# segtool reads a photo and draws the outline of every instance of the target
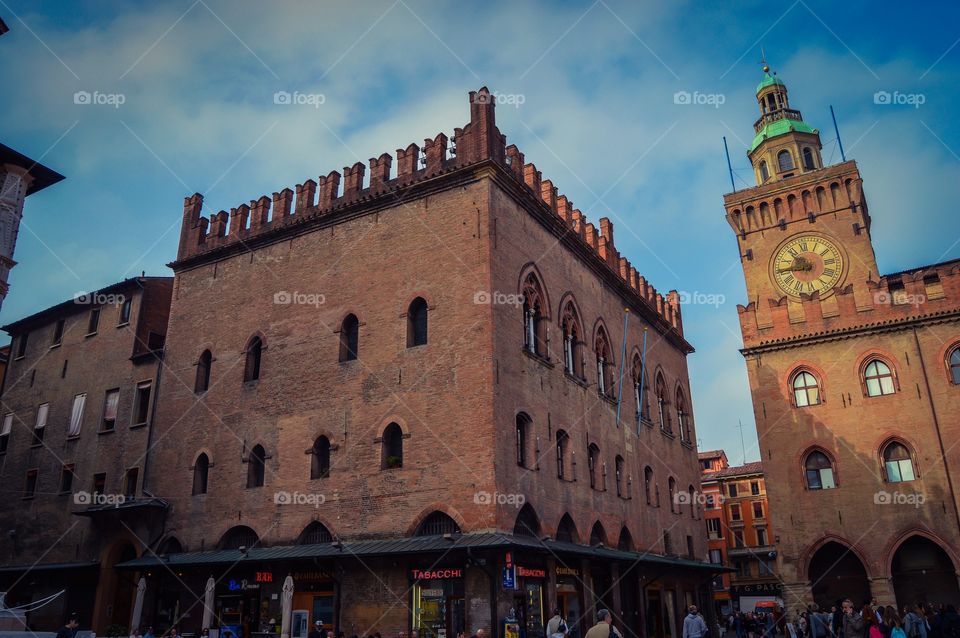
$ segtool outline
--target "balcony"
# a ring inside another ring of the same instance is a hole
[[[769,559],[771,553],[776,554],[776,547],[770,544],[761,546],[747,546],[736,548],[728,548],[727,552],[729,559],[741,557],[755,557],[765,559]]]
[[[801,112],[797,110],[784,108],[780,108],[763,114],[754,124],[755,133],[759,133],[765,126],[783,119],[802,120]]]

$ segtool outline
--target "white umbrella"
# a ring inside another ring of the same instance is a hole
[[[292,601],[294,590],[294,585],[292,577],[288,575],[285,580],[282,589],[282,607],[281,630],[281,638],[290,638],[291,630]]]
[[[134,630],[139,629],[142,614],[143,604],[146,586],[145,578],[141,577],[138,581],[134,606],[131,616],[129,629]]]
[[[202,622],[202,629],[209,629],[212,623],[213,616],[214,598],[215,582],[212,576],[210,576],[206,584],[205,589],[204,606]]]

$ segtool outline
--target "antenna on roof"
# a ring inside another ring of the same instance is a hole
[[[845,155],[836,119],[834,112],[833,106],[830,104],[830,110],[832,118],[836,136],[838,143],[839,149],[841,153],[842,161],[846,161]]]
[[[730,157],[727,143],[725,135],[723,136],[723,140],[726,158],[730,180],[731,182],[732,192],[736,192],[736,190]]]

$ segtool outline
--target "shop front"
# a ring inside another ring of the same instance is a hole
[[[337,588],[332,571],[319,569],[294,571],[290,574],[294,584],[294,591],[292,603],[291,630],[291,638],[306,638],[316,621],[320,621],[323,629],[334,629],[336,625],[335,617]]]
[[[566,621],[569,631],[569,638],[580,638],[581,634],[580,630],[583,613],[583,598],[580,569],[558,564],[555,569],[557,599],[556,607],[560,609],[561,615]]]
[[[547,577],[548,573],[546,567],[538,560],[525,559],[523,564],[515,563],[511,552],[506,553],[501,585],[504,590],[512,592],[511,613],[505,621],[504,635],[515,632],[519,638],[544,638],[545,634],[546,613],[545,602]]]
[[[409,571],[412,582],[411,628],[418,630],[419,638],[456,638],[457,634],[466,630],[464,583],[462,567],[434,567],[426,566],[422,569],[415,567]]]
[[[219,638],[228,638],[227,633],[236,638],[265,638],[274,634],[281,613],[279,593],[283,578],[277,579],[272,571],[261,570],[229,575],[218,583],[215,589],[213,625],[215,629],[219,629]]]

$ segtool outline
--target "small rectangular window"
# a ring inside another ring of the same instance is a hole
[[[126,498],[131,499],[135,498],[137,491],[137,485],[139,472],[139,468],[131,468],[127,470],[125,477],[124,494]]]
[[[741,515],[740,506],[737,504],[732,504],[730,510],[731,516],[731,520],[736,521],[741,521]]]
[[[729,494],[731,498],[736,498],[737,496],[737,484],[732,482],[729,486]]]
[[[759,481],[751,481],[750,486],[752,495],[759,495],[760,493]]]
[[[149,412],[151,389],[152,383],[149,381],[138,383],[136,390],[134,406],[134,418],[133,425],[142,425],[147,423],[149,416]]]
[[[96,473],[93,477],[93,494],[101,495],[105,493],[106,473]]]
[[[38,406],[36,418],[35,427],[33,431],[33,445],[38,446],[42,444],[49,410],[49,403],[44,403]]]
[[[895,305],[904,305],[909,303],[905,287],[902,281],[891,281],[888,286],[892,302]]]
[[[17,348],[16,357],[18,359],[25,357],[29,333],[26,332],[21,335],[19,339]]]
[[[60,345],[62,342],[64,330],[65,323],[65,319],[61,319],[56,322],[54,330],[53,340],[52,344],[55,346]]]
[[[79,436],[81,430],[84,410],[85,408],[86,393],[75,395],[71,408],[70,420],[68,425],[67,436],[72,437]]]
[[[733,534],[734,538],[734,543],[736,548],[742,548],[745,546],[744,539],[744,535],[742,530],[734,530]]]
[[[753,514],[754,518],[764,518],[764,513],[763,506],[762,502],[754,502],[753,505]]]
[[[114,389],[106,391],[102,421],[101,427],[101,431],[110,431],[115,428],[118,410],[119,394],[119,389]]]
[[[686,538],[687,546],[687,554],[689,558],[693,558],[695,554],[693,536],[687,534]]]
[[[710,562],[714,564],[722,564],[722,551],[719,549],[710,549],[709,554]]]
[[[89,335],[96,334],[98,330],[100,314],[100,308],[93,308],[90,312],[87,334]]]
[[[767,539],[767,532],[766,528],[757,528],[756,532],[757,536],[757,542],[758,546],[765,546],[768,544]]]
[[[24,494],[23,498],[33,498],[35,495],[38,477],[38,469],[32,469],[27,472],[24,490]]]
[[[75,467],[75,464],[66,464],[62,466],[60,481],[60,487],[59,491],[62,493],[68,493],[72,491]]]
[[[7,413],[4,417],[2,427],[0,427],[0,454],[6,453],[8,447],[10,435],[12,430],[12,426],[14,415],[13,413]]]
[[[940,278],[937,274],[925,276],[923,281],[924,283],[926,298],[931,300],[936,299],[940,299],[944,297],[944,291],[943,284]]]
[[[716,518],[711,518],[706,520],[706,524],[708,533],[708,537],[711,539],[717,539],[721,538],[720,530],[721,526],[720,523],[720,519]]]
[[[120,307],[119,315],[118,326],[122,326],[128,324],[130,320],[131,308],[131,299],[125,299],[122,303]]]

